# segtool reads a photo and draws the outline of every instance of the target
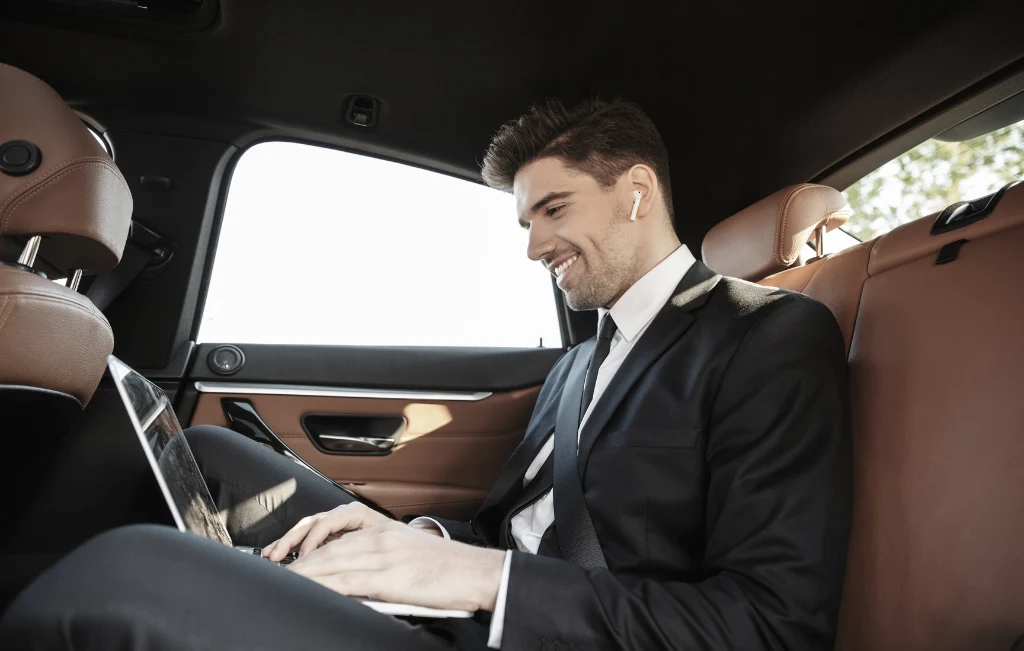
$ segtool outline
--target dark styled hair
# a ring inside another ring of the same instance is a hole
[[[652,121],[636,104],[622,100],[605,101],[593,99],[568,109],[557,99],[534,105],[521,117],[502,126],[492,140],[485,155],[481,172],[484,180],[490,187],[511,192],[515,175],[521,168],[538,159],[551,156],[561,159],[567,166],[591,176],[603,187],[610,187],[633,165],[642,163],[652,167],[662,187],[669,216],[673,215],[667,148]]]

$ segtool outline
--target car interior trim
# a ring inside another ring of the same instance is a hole
[[[342,387],[324,387],[297,385],[267,384],[258,384],[244,385],[232,383],[204,382],[196,381],[195,388],[201,393],[265,395],[279,395],[315,397],[362,398],[404,400],[465,401],[480,401],[491,396],[492,392],[450,392],[352,388]]]

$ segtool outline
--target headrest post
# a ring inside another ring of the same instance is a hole
[[[703,260],[708,267],[718,273],[751,281],[757,281],[800,263],[806,257],[808,245],[814,248],[819,258],[825,255],[825,231],[841,227],[853,214],[845,197],[839,191],[827,186],[804,183],[787,186],[719,223],[706,234],[702,247]]]
[[[77,291],[82,277],[82,269],[76,269],[73,275],[68,280],[67,287],[73,291]]]
[[[36,258],[38,254],[41,242],[41,236],[32,236],[26,244],[18,260],[19,264],[29,267],[32,267],[35,263]]]

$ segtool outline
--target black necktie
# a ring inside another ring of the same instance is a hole
[[[585,380],[580,415],[581,421],[593,398],[598,372],[610,352],[611,341],[617,327],[610,314],[606,312],[600,324],[597,341]]]

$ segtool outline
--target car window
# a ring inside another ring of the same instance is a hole
[[[842,228],[837,228],[827,232],[824,239],[823,251],[823,255],[827,255],[835,253],[858,244],[858,240],[844,230],[845,226]],[[816,246],[812,238],[807,245],[812,252],[816,252]]]
[[[959,142],[948,142],[936,139],[929,140],[882,166],[845,190],[844,194],[855,214],[843,228],[859,240],[869,240],[898,226],[936,212],[955,202],[977,198],[993,192],[1008,183],[1024,178],[1024,120],[983,135]]]
[[[541,265],[526,258],[527,234],[518,225],[513,196],[475,183],[401,164],[317,146],[286,142],[267,142],[252,147],[242,155],[231,178],[199,335],[199,342],[334,345],[556,347],[562,346],[551,276]]]

